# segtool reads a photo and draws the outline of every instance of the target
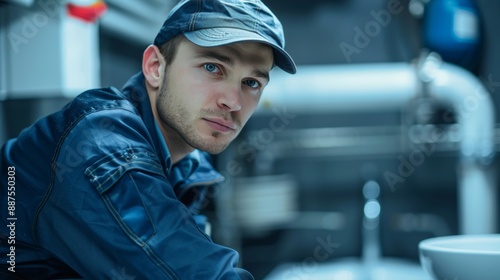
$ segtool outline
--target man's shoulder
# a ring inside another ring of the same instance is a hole
[[[60,154],[55,158],[57,167],[65,167],[58,169],[58,176],[62,176],[69,171],[82,171],[88,168],[95,171],[112,168],[114,163],[127,162],[132,158],[137,158],[145,162],[153,161],[158,166],[154,152],[153,141],[147,126],[138,110],[128,98],[115,88],[104,88],[86,91],[78,96],[60,112],[66,115],[61,118],[64,122],[65,127],[60,136]],[[75,159],[80,163],[74,167],[67,163]]]
[[[115,135],[119,134],[123,135],[128,133],[124,127],[132,128],[138,131],[145,131],[140,114],[133,105],[121,92],[114,88],[110,88],[91,89],[80,94],[62,108],[55,112],[38,120],[32,125],[21,132],[14,143],[13,150],[17,148],[34,151],[39,151],[36,153],[45,153],[40,157],[51,158],[60,153],[63,143],[68,143],[68,138],[74,141],[68,145],[77,145],[82,142],[82,138],[87,139],[99,139],[106,143],[105,139],[110,140]],[[129,125],[118,126],[117,123],[129,121],[133,124]]]
[[[78,132],[73,136],[78,139],[84,136],[94,141],[99,140],[101,145],[106,146],[106,142],[111,142],[116,146],[116,141],[105,141],[115,138],[123,138],[126,143],[125,138],[138,138],[142,140],[149,138],[149,132],[140,112],[133,103],[126,95],[115,88],[110,87],[108,88],[94,89],[86,91],[79,95],[60,112],[65,115],[60,119],[64,119],[67,132],[71,131]],[[65,141],[71,137],[67,134]],[[140,135],[140,137],[134,136],[135,135]]]
[[[90,89],[76,96],[64,109],[67,113],[66,117],[74,116],[79,119],[83,115],[103,110],[118,109],[124,109],[132,112],[136,112],[135,108],[125,95],[117,89],[113,87],[108,87],[106,88]]]

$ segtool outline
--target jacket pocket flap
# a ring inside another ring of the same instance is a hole
[[[94,184],[99,193],[102,194],[107,191],[107,189],[114,185],[126,172],[135,169],[140,169],[146,172],[158,174],[162,176],[165,176],[161,165],[158,160],[157,156],[151,152],[145,149],[135,148],[131,148],[124,150],[115,152],[104,157],[85,169],[85,175],[90,177],[90,182]]]

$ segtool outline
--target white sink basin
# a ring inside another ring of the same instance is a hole
[[[420,261],[422,266],[433,279],[464,280],[496,280],[500,279],[500,234],[491,234],[487,235],[461,235],[431,238],[423,241],[419,243]]]

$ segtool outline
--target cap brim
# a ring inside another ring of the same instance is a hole
[[[239,42],[248,41],[260,42],[268,45],[272,47],[274,51],[274,61],[277,66],[283,70],[291,74],[296,74],[296,65],[291,57],[284,49],[260,35],[256,33],[241,29],[233,28],[209,28],[207,29],[202,29],[183,33],[186,38],[193,43],[199,46],[206,47],[215,47]]]

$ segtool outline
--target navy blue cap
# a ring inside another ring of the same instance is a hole
[[[274,61],[276,65],[285,71],[292,74],[296,73],[296,66],[290,55],[284,50],[285,40],[282,25],[270,9],[259,0],[182,0],[172,9],[154,41],[155,45],[159,46],[180,34],[184,35],[190,42],[203,47],[212,47],[245,41],[251,41],[260,42],[271,46],[274,51]]]

